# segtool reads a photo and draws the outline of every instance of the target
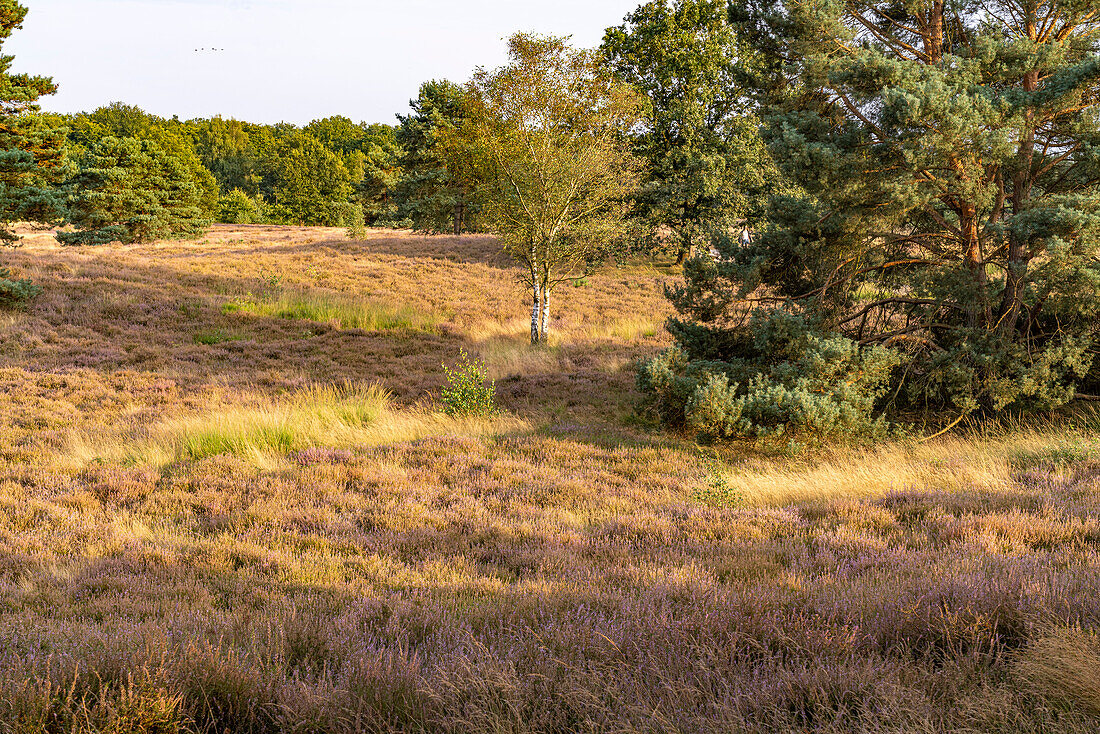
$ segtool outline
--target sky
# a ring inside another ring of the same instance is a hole
[[[404,113],[422,81],[440,77],[463,83],[477,66],[495,67],[506,61],[505,39],[517,30],[572,36],[575,46],[598,46],[606,27],[619,24],[642,0],[20,0],[30,9],[23,26],[4,45],[4,53],[15,56],[14,70],[53,77],[60,92],[41,101],[44,110],[67,113],[90,110],[117,100],[159,115],[184,119],[217,115],[260,123],[289,122],[299,124],[338,113],[357,121],[394,123],[394,113]]]

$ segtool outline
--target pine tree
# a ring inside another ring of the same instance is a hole
[[[204,215],[210,217],[216,214],[218,202],[218,182],[213,173],[206,167],[197,151],[196,140],[200,135],[190,125],[175,118],[166,119],[146,112],[137,107],[116,102],[90,112],[73,116],[70,121],[70,141],[78,148],[86,148],[107,137],[131,138],[152,143],[156,148],[172,157],[187,170],[187,176],[199,187],[201,195],[199,203]]]
[[[38,115],[38,98],[55,93],[56,87],[50,78],[11,73],[13,56],[0,55],[0,245],[17,246],[19,239],[11,229],[14,222],[57,223],[64,217],[64,198],[56,187],[63,175],[65,131],[50,125]],[[13,0],[0,0],[0,47],[23,22],[28,9]],[[23,301],[38,291],[28,280],[10,281],[8,269],[0,267],[0,304]]]
[[[147,242],[160,238],[194,236],[201,234],[208,225],[202,206],[204,191],[194,180],[187,166],[152,143],[131,138],[107,137],[92,145],[79,160],[79,172],[67,183],[70,190],[69,218],[76,231],[58,233],[57,240],[65,245],[100,245],[115,241],[128,244]]]
[[[451,231],[458,235],[465,226],[465,221],[474,213],[466,211],[468,192],[449,175],[439,143],[441,137],[461,124],[463,91],[461,87],[449,81],[434,80],[422,83],[417,100],[410,100],[412,114],[398,117],[397,142],[401,149],[400,166],[403,175],[396,186],[397,218],[410,220],[416,229],[431,232]]]
[[[672,373],[730,377],[752,362],[758,374],[777,329],[759,324],[794,324],[817,339],[837,339],[865,353],[887,349],[902,366],[892,376],[898,407],[949,408],[957,417],[978,410],[1056,406],[1070,399],[1089,371],[1100,314],[1100,20],[1095,3],[1081,0],[968,2],[947,0],[810,3],[758,0],[731,10],[743,44],[761,61],[754,83],[765,136],[775,160],[804,195],[774,197],[765,228],[748,248],[724,239],[717,261],[699,257],[689,265],[684,286],[671,294],[681,316],[670,324],[685,358]],[[748,394],[744,381],[726,397]]]

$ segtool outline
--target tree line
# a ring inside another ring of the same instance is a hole
[[[61,239],[76,244],[192,233],[210,219],[311,224],[409,226],[428,231],[482,230],[495,233],[517,262],[531,294],[531,343],[546,342],[555,285],[611,258],[664,255],[683,265],[683,280],[667,290],[678,315],[667,323],[676,345],[640,366],[638,384],[652,411],[666,423],[713,438],[851,434],[878,436],[920,415],[953,424],[972,414],[1052,409],[1100,388],[1094,364],[1100,312],[1100,11],[1079,0],[928,0],[809,4],[778,0],[650,0],[606,32],[600,49],[574,49],[565,39],[517,33],[510,41],[507,65],[477,71],[465,85],[428,81],[396,125],[358,125],[336,116],[301,127],[216,120],[164,120],[121,105],[67,118],[34,113],[34,99],[53,90],[49,80],[9,75],[7,217],[72,223]],[[20,5],[6,0],[5,37],[22,19]]]

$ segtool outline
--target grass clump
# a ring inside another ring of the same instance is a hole
[[[495,381],[489,379],[487,368],[481,359],[472,360],[464,349],[460,351],[459,362],[453,367],[443,366],[447,383],[442,391],[441,398],[444,405],[444,412],[453,416],[488,416],[497,412],[495,397]]]
[[[251,295],[228,302],[221,308],[224,314],[242,313],[263,317],[310,321],[330,324],[337,328],[348,328],[372,331],[387,330],[434,331],[442,319],[438,315],[421,311],[411,306],[371,302],[347,294],[302,290],[273,293],[257,297]]]
[[[193,335],[193,340],[195,344],[210,346],[222,343],[241,340],[241,336],[221,329],[215,329],[213,330],[205,330],[197,332]]]
[[[1014,669],[1017,678],[1031,691],[1043,697],[1083,711],[1100,718],[1100,635],[1074,627],[1062,627],[1032,641],[1021,654]]]
[[[130,457],[131,463],[162,459],[171,461],[194,460],[221,454],[229,454],[249,458],[283,454],[313,446],[353,443],[356,435],[376,421],[388,407],[389,393],[377,385],[349,385],[335,387],[329,386],[311,388],[280,401],[257,407],[234,407],[196,416],[165,421],[151,429],[149,439],[136,455]]]

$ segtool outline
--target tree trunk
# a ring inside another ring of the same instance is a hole
[[[960,227],[963,238],[965,264],[972,274],[978,302],[967,307],[969,325],[988,327],[992,319],[988,295],[988,278],[982,254],[977,212],[974,204],[966,203],[959,209]]]
[[[548,284],[544,283],[542,293],[542,305],[540,335],[540,342],[543,344],[548,344],[549,334],[550,312],[550,299],[549,295],[550,291]]]
[[[1009,232],[1008,264],[1004,291],[1000,308],[1001,334],[1012,335],[1015,331],[1021,309],[1025,279],[1030,259],[1030,242],[1016,233]],[[1026,129],[1019,146],[1010,199],[1014,215],[1028,207],[1031,191],[1031,174],[1035,147],[1034,111],[1028,110],[1025,114]],[[1039,73],[1031,70],[1023,78],[1024,89],[1029,93],[1037,90]],[[1033,31],[1029,23],[1029,33]]]
[[[456,203],[453,210],[453,235],[458,236],[462,233],[463,215],[463,207],[461,203]]]
[[[540,337],[540,326],[539,321],[541,312],[540,303],[540,286],[538,281],[532,278],[532,292],[533,294],[531,324],[531,346],[539,345]]]

